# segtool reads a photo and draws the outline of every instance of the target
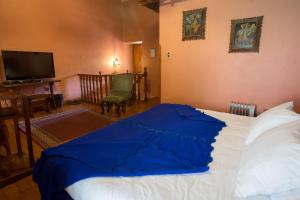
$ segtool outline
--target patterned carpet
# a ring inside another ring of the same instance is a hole
[[[67,141],[81,136],[89,132],[97,129],[102,128],[114,122],[114,120],[110,118],[104,116],[99,113],[90,110],[85,108],[78,108],[65,112],[54,114],[44,117],[33,119],[31,121],[32,139],[37,143],[43,148],[51,147]],[[23,131],[25,130],[24,121],[19,124],[20,129]]]

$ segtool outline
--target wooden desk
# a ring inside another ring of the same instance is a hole
[[[1,83],[0,85],[0,89],[5,90],[16,90],[17,88],[30,86],[34,86],[49,85],[49,91],[51,96],[51,100],[54,107],[55,109],[56,107],[54,99],[54,88],[53,90],[54,83],[59,82],[61,82],[61,80],[43,80],[39,82],[18,83],[8,84]]]

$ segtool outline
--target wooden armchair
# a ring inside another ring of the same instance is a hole
[[[107,111],[109,111],[112,106],[116,105],[117,109],[117,113],[119,117],[120,115],[120,107],[125,113],[126,107],[126,102],[129,101],[129,102],[132,100],[133,94],[134,77],[133,74],[125,73],[127,74],[118,74],[112,75],[111,80],[111,89],[109,95],[103,98],[101,102],[102,114],[104,113],[104,106],[107,106]]]
[[[109,96],[119,96],[123,97],[126,101],[129,100],[131,100],[133,95],[133,85],[134,83],[133,78],[133,74],[129,74],[120,74],[112,75],[111,90]]]

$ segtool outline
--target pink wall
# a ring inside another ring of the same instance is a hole
[[[142,48],[142,63],[143,67],[147,67],[149,74],[149,84],[150,86],[149,91],[151,97],[155,97],[160,96],[160,70],[159,46],[159,14],[145,7],[138,5],[136,0],[130,0],[123,3],[122,15],[123,35],[123,41],[128,42],[143,41]],[[150,57],[150,49],[154,47],[157,51],[157,55],[154,59]]]
[[[57,88],[63,92],[67,99],[76,98],[80,96],[80,89],[78,79],[76,74],[81,73],[97,73],[101,71],[104,73],[112,73],[112,61],[114,56],[118,57],[122,65],[120,71],[124,71],[131,68],[131,58],[128,58],[129,47],[123,44],[122,40],[121,9],[121,0],[52,0],[28,0],[24,1],[20,0],[0,0],[0,49],[35,51],[49,51],[54,53],[54,57],[56,74],[56,79],[63,79],[62,83],[57,85]]]
[[[242,0],[190,0],[160,7],[160,43],[162,47],[162,102],[168,102],[185,103],[204,108],[227,111],[231,100],[257,104],[260,112],[267,108],[288,100],[295,100],[296,110],[300,112],[300,55],[300,27],[297,21],[300,17],[300,1],[296,0]],[[228,53],[231,20],[257,16],[264,16],[260,49],[260,53]],[[207,7],[206,39],[202,40],[182,42],[182,11],[193,9]],[[173,56],[168,60],[166,54],[169,50]]]

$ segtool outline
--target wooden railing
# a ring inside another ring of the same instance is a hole
[[[101,74],[101,72],[100,71],[99,75],[85,74],[78,74],[80,80],[81,94],[81,100],[88,103],[95,104],[100,104],[102,98],[108,95],[110,91],[111,87],[112,74]],[[133,99],[136,99],[140,101],[142,98],[142,94],[144,97],[144,101],[148,101],[147,92],[147,74],[148,76],[147,68],[144,68],[144,72],[140,73],[131,73],[134,75],[133,90]],[[142,88],[143,90],[143,95],[142,92]],[[129,73],[128,71],[125,73]]]

